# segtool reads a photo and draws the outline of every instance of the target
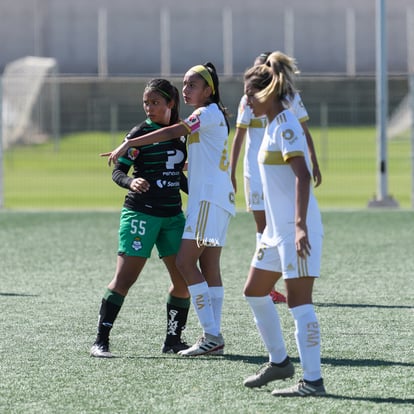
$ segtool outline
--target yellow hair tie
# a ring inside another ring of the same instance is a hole
[[[210,72],[202,65],[196,65],[189,70],[192,71],[193,71],[201,75],[208,85],[212,90],[213,96],[215,93],[214,83]]]

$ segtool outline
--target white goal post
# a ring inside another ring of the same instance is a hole
[[[54,125],[56,121],[54,113],[58,110],[58,97],[56,90],[58,86],[55,80],[57,73],[57,64],[55,59],[50,58],[30,57],[30,56],[12,62],[6,65],[2,78],[2,138],[3,150],[17,144],[37,143],[46,140],[49,135],[53,134]]]

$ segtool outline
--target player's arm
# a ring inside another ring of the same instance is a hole
[[[230,159],[231,178],[235,193],[237,191],[237,183],[236,174],[237,164],[241,150],[244,140],[246,133],[246,128],[236,127],[235,135],[234,136],[231,150]]]
[[[308,239],[307,226],[307,213],[310,191],[310,184],[311,178],[304,156],[294,156],[294,157],[287,159],[296,177],[295,198],[295,219],[296,235],[295,239],[296,249],[299,256],[304,257],[310,254],[310,249],[311,247]]]
[[[130,171],[130,166],[119,161],[118,161],[115,166],[112,172],[112,179],[115,183],[121,187],[126,189],[130,189],[131,181],[132,183],[133,178],[128,175],[129,169]]]
[[[111,163],[116,163],[119,158],[131,147],[137,147],[152,144],[157,142],[161,142],[168,141],[172,139],[179,138],[180,136],[187,135],[189,131],[188,127],[183,123],[179,123],[153,131],[147,134],[134,138],[125,140],[121,145],[111,152],[103,153],[99,155],[104,156],[108,156],[108,165],[111,165]]]
[[[322,177],[317,158],[316,152],[311,134],[307,125],[307,121],[302,121],[301,125],[304,131],[307,143],[309,153],[312,165],[312,173],[314,182],[316,188],[320,185],[322,181]]]

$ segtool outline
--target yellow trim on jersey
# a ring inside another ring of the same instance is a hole
[[[259,156],[259,161],[261,164],[274,165],[282,165],[286,164],[281,151],[260,151]]]
[[[292,151],[294,152],[290,152],[286,154],[285,153],[284,160],[286,161],[291,158],[296,157],[304,157],[304,153],[301,151]]]
[[[215,92],[214,83],[212,77],[210,73],[206,68],[205,66],[201,65],[196,65],[191,68],[190,71],[193,71],[201,75],[207,83],[208,85],[212,90],[212,93],[214,96]]]
[[[300,124],[301,123],[305,122],[309,120],[309,116],[305,116],[299,119]]]
[[[195,132],[195,133],[189,135],[188,138],[188,145],[201,142],[200,141],[199,134],[199,132]]]
[[[310,276],[309,275],[307,260],[307,257],[303,258],[298,255],[297,256],[298,275],[300,277]]]
[[[249,126],[251,128],[265,128],[267,123],[266,120],[267,119],[259,119],[255,118],[257,119],[251,119]]]
[[[201,246],[204,244],[205,240],[205,230],[207,225],[210,203],[206,201],[201,201],[200,206],[200,210],[198,216],[196,228],[195,233],[196,243],[197,241],[197,246]]]
[[[246,129],[250,126],[249,125],[240,123],[236,123],[236,128],[242,129]]]
[[[189,132],[191,132],[191,129],[185,122],[181,121],[180,120],[179,124],[184,126],[188,131]]]

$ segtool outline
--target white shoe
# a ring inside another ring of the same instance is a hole
[[[206,333],[198,339],[196,343],[192,346],[186,350],[181,350],[178,354],[182,356],[190,356],[213,355],[223,355],[224,344],[224,340],[222,335],[220,334],[216,336]]]
[[[113,354],[109,351],[109,344],[107,343],[94,343],[90,351],[90,356],[94,357],[105,358],[114,358]]]

